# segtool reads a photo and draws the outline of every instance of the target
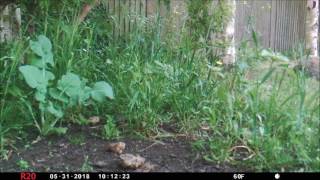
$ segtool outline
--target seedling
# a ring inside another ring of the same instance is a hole
[[[25,170],[29,168],[29,163],[26,161],[21,159],[21,160],[18,161],[17,164],[22,170]]]
[[[105,139],[113,139],[119,137],[120,133],[116,126],[116,124],[114,122],[113,118],[110,116],[106,116],[108,117],[106,123],[103,127],[102,136]]]

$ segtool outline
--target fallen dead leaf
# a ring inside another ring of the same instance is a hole
[[[69,144],[62,143],[58,145],[60,146],[58,147],[64,148],[66,148],[64,149],[68,148]]]
[[[104,161],[98,161],[93,164],[92,165],[100,168],[104,167],[108,165],[108,163]]]
[[[31,160],[31,164],[33,168],[34,167],[40,168],[44,167],[44,165],[40,163],[36,162],[33,160]]]
[[[33,166],[37,166],[37,165],[32,159],[31,161],[31,165]]]
[[[94,125],[100,122],[100,117],[98,116],[93,116],[91,117],[90,117],[88,121],[89,121],[90,124]]]
[[[40,159],[36,159],[36,162],[39,163],[45,162],[47,160],[44,158]]]
[[[200,130],[209,131],[210,130],[210,126],[206,125],[202,125],[200,128],[202,129]]]
[[[36,139],[31,142],[31,144],[34,144],[40,141],[41,139],[41,137],[39,135]]]
[[[139,155],[126,154],[122,154],[121,156],[120,154],[121,164],[124,168],[136,169],[142,166],[145,162],[145,158],[144,158]]]
[[[255,156],[255,154],[253,150],[251,150],[248,146],[242,145],[238,145],[240,146],[235,146],[230,149],[229,152],[231,152],[233,155],[233,157],[228,158],[232,160],[234,161],[236,160],[240,160],[244,161],[250,159],[254,156]],[[237,157],[238,156],[240,157]]]
[[[123,150],[124,152],[125,146],[126,144],[123,142],[120,142],[116,143],[111,143],[108,145],[107,146],[107,150],[118,154],[122,154]]]
[[[149,172],[155,169],[156,165],[151,163],[152,162],[147,162],[145,163],[139,168],[134,171],[136,172]]]
[[[11,158],[13,151],[14,150],[9,150],[7,153],[6,157],[3,159],[9,160]]]

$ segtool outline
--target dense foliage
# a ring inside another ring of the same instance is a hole
[[[21,138],[29,140],[30,127],[36,127],[44,135],[55,132],[59,134],[68,133],[63,124],[76,123],[86,126],[88,117],[98,116],[106,120],[100,136],[107,139],[130,135],[157,138],[169,135],[162,129],[163,125],[170,125],[176,128],[177,132],[192,138],[191,145],[207,160],[221,163],[226,162],[258,170],[319,171],[320,156],[319,141],[320,105],[319,82],[305,77],[303,73],[293,71],[288,65],[289,59],[304,57],[303,51],[291,51],[284,55],[260,48],[256,35],[253,30],[253,40],[244,41],[238,50],[237,64],[231,69],[227,69],[222,66],[219,57],[212,56],[207,50],[215,47],[205,41],[208,29],[200,25],[196,39],[191,37],[187,30],[181,28],[180,37],[171,38],[170,33],[166,34],[169,38],[159,36],[163,21],[152,22],[144,17],[136,19],[137,29],[133,31],[124,42],[113,36],[112,26],[114,18],[108,16],[103,6],[96,8],[82,24],[76,24],[75,20],[81,8],[82,1],[59,0],[60,4],[49,1],[41,1],[36,4],[37,11],[30,11],[30,5],[24,1],[23,12],[28,13],[24,20],[20,38],[0,48],[0,125],[0,151],[3,158],[7,157],[9,145]],[[195,15],[196,19],[188,21],[191,26],[203,21],[208,22],[216,21]],[[203,7],[199,5],[188,9],[196,14],[201,12],[194,7]],[[240,157],[236,155],[241,149],[247,154]],[[208,11],[203,11],[203,16],[207,15]],[[95,18],[100,16],[106,19]],[[109,100],[103,101],[107,96]]]

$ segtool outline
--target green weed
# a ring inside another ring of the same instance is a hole
[[[107,139],[115,139],[119,137],[120,135],[120,133],[116,126],[116,125],[113,118],[111,116],[107,116],[107,119],[105,125],[103,126],[102,133],[102,138]]]
[[[18,165],[20,169],[25,170],[29,169],[29,167],[30,167],[28,162],[24,160],[23,161],[22,159],[18,161],[17,164]]]
[[[68,135],[68,140],[69,140],[71,144],[77,145],[81,145],[81,146],[85,144],[85,136],[82,134],[75,134],[77,135],[69,136]]]
[[[80,170],[84,172],[88,172],[93,170],[93,168],[90,164],[89,160],[87,159],[89,159],[88,156],[85,156],[84,161],[82,165]]]
[[[34,118],[35,125],[41,134],[46,135],[50,133],[65,134],[66,128],[58,127],[60,128],[55,127],[58,120],[62,118],[66,109],[72,107],[72,106],[87,105],[90,98],[98,102],[103,102],[106,97],[112,99],[114,98],[112,89],[110,85],[103,81],[96,82],[92,87],[86,86],[86,80],[80,79],[80,77],[74,73],[68,72],[61,77],[56,83],[52,83],[56,76],[50,71],[50,67],[54,67],[54,61],[52,51],[52,46],[50,40],[41,34],[37,39],[37,41],[30,41],[30,47],[35,55],[29,60],[31,65],[24,65],[19,67],[19,70],[22,74],[27,84],[33,89],[35,89],[35,98],[39,103],[39,109],[41,113],[41,119],[40,123]],[[47,113],[52,114],[55,118],[51,120]]]

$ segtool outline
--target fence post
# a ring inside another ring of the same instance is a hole
[[[20,8],[17,8],[15,4],[0,4],[0,42],[10,41],[15,38],[18,34],[20,28],[21,22],[21,15]]]
[[[319,5],[319,1],[317,0],[308,0],[307,3],[307,8],[306,27],[306,46],[307,50],[310,50],[310,55],[313,56],[317,56],[318,54],[318,33],[319,27],[317,23],[318,23],[319,15],[319,11],[318,7]]]
[[[236,59],[235,58],[235,19],[236,5],[236,1],[234,0],[226,0],[226,3],[227,5],[230,9],[230,13],[226,27],[224,36],[223,36],[228,44],[227,49],[226,47],[224,55],[222,59],[223,60],[223,64],[227,65],[234,64]]]

